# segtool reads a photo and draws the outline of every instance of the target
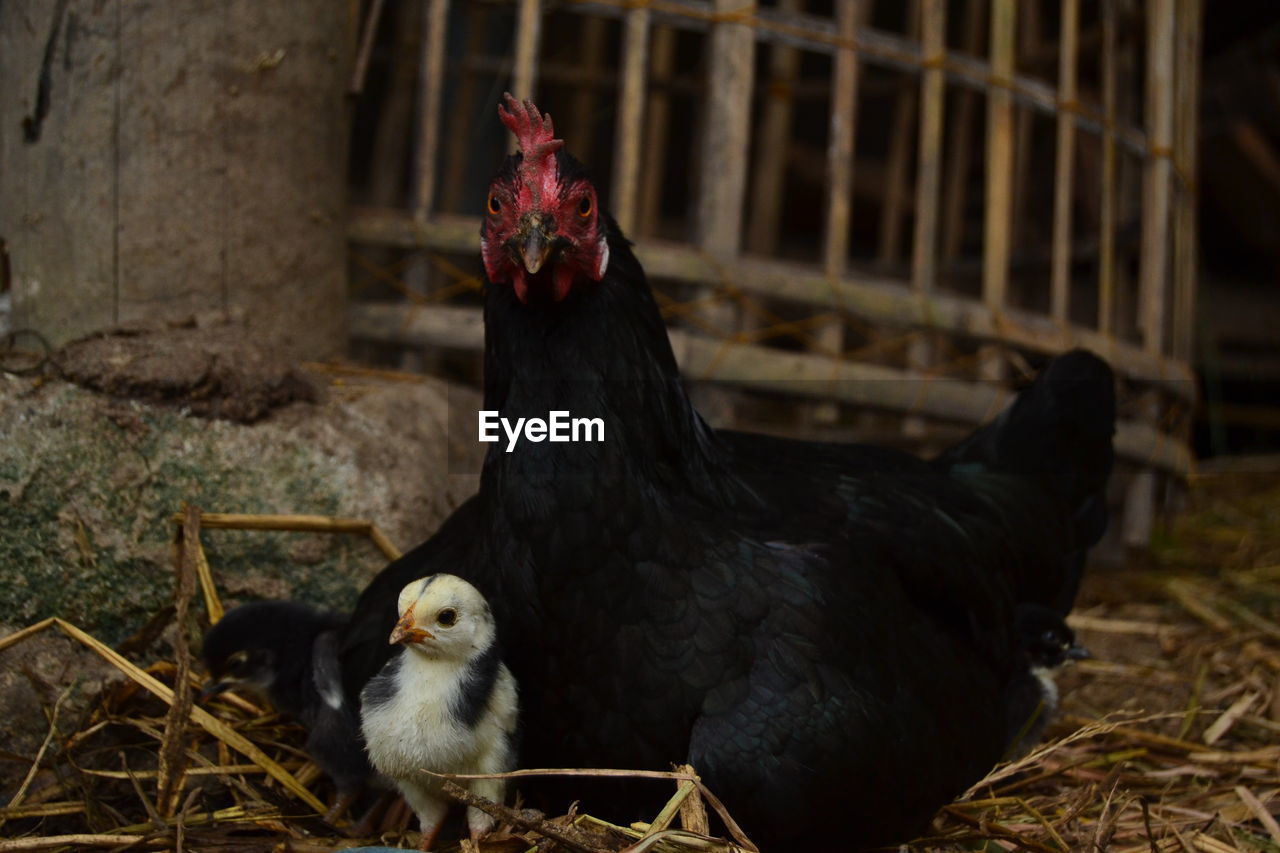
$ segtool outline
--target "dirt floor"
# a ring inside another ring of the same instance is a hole
[[[1012,850],[1051,851],[1280,851],[1280,684],[1280,476],[1200,477],[1190,493],[1187,510],[1159,535],[1150,553],[1138,554],[1125,568],[1093,571],[1071,622],[1093,656],[1060,673],[1063,707],[1049,727],[1045,744],[1014,764],[1002,766],[937,816],[929,835],[904,847],[911,851]],[[101,690],[88,713],[74,720],[61,715],[61,695],[47,690],[42,700],[52,731],[38,755],[0,754],[0,760],[30,767],[26,785],[2,795],[11,803],[0,814],[1,850],[135,842],[135,848],[327,851],[353,845],[322,823],[305,800],[331,794],[301,750],[300,731],[271,712],[233,695],[211,706],[213,724],[165,725],[186,716],[149,693],[139,670]],[[648,827],[611,827],[590,816],[560,817],[553,822],[565,839],[553,848],[530,828],[530,815],[507,812],[519,825],[507,840],[483,844],[484,851],[544,849],[617,850],[636,842]],[[164,689],[174,683],[178,654],[161,641],[150,651],[169,657],[147,668]],[[730,850],[734,848],[669,834],[662,843],[636,846],[636,850]],[[277,782],[263,768],[270,760],[250,760],[227,744],[241,736],[276,761]],[[699,827],[694,793],[676,817]],[[856,845],[857,827],[831,841],[833,851]],[[415,832],[383,835],[382,841],[414,846]],[[199,596],[186,604],[200,614]]]

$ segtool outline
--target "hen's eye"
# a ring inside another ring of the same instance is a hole
[[[490,214],[498,214],[501,210],[501,203],[499,199],[496,195],[490,195],[488,201],[488,210]]]
[[[447,608],[437,614],[437,623],[442,626],[449,627],[455,624],[457,620],[457,613],[455,609]]]
[[[589,216],[592,211],[592,201],[590,195],[584,195],[579,203],[578,210],[580,216],[585,217]]]

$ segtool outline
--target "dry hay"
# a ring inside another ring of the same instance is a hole
[[[1072,622],[1094,656],[1060,674],[1065,703],[1047,744],[1013,764],[1002,766],[936,817],[928,836],[905,846],[910,851],[1010,850],[1223,853],[1230,851],[1280,851],[1280,665],[1280,478],[1266,480],[1218,479],[1196,484],[1190,506],[1143,565],[1090,575]],[[232,693],[200,709],[189,702],[201,679],[190,667],[185,631],[174,631],[174,657],[142,669],[61,619],[48,621],[0,641],[2,650],[45,628],[57,628],[113,662],[129,679],[102,689],[84,720],[61,716],[63,694],[47,690],[43,698],[50,734],[36,756],[23,756],[31,771],[0,813],[0,851],[87,847],[130,849],[328,851],[356,845],[317,818],[316,807],[329,788],[301,748],[301,730],[273,712]],[[717,805],[688,767],[666,775],[677,792],[653,824],[618,827],[587,815],[565,815],[550,821],[518,809],[500,809],[507,837],[482,844],[485,851],[576,850],[733,850],[732,845],[707,841],[706,804]],[[178,619],[204,583],[206,607],[218,612],[201,551],[178,548]],[[311,528],[376,535],[373,525],[312,518]],[[179,542],[197,542],[202,516],[188,510]],[[412,845],[416,834],[400,832],[360,842]],[[856,846],[856,827],[831,842],[832,850]],[[203,516],[206,526],[239,523],[225,517]]]

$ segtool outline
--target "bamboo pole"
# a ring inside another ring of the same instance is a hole
[[[1203,21],[1203,0],[1178,0],[1176,73],[1179,85],[1177,127],[1178,170],[1183,180],[1180,185],[1174,227],[1174,327],[1172,356],[1187,362],[1192,360],[1195,328],[1197,265],[1197,198],[1196,183],[1198,147],[1197,140],[1201,51],[1201,36]]]
[[[817,397],[858,405],[976,424],[996,416],[1012,398],[1012,393],[992,384],[956,380],[906,381],[910,376],[897,368],[759,346],[721,341],[676,329],[668,331],[681,370],[689,379],[706,380],[790,396]],[[484,345],[480,308],[450,307],[448,315],[418,311],[401,304],[353,304],[349,320],[355,333],[365,338],[427,346],[439,335],[451,335],[461,316],[468,313],[477,319],[461,323],[475,332],[469,348],[479,351]],[[1184,444],[1144,423],[1122,422],[1117,426],[1116,449],[1125,458],[1183,475],[1191,469],[1191,453]]]
[[[790,145],[795,83],[799,73],[800,54],[794,47],[779,44],[771,47],[769,55],[769,79],[763,95],[764,103],[752,170],[752,187],[746,245],[753,253],[769,255],[776,253],[779,236],[786,170]],[[780,0],[778,9],[794,13],[801,8],[801,0]]]
[[[843,43],[835,54],[830,111],[830,126],[827,156],[828,185],[824,241],[824,268],[829,276],[841,276],[845,273],[849,247],[849,231],[853,190],[858,88],[858,57],[855,45],[861,14],[868,0],[840,0],[836,7],[837,32]]]
[[[636,224],[641,157],[642,124],[644,113],[648,47],[651,13],[647,8],[636,7],[629,10],[624,24],[615,141],[616,154],[614,164],[612,211],[624,233],[631,234]]]
[[[855,45],[858,30],[869,16],[874,0],[839,0],[835,9],[837,34],[844,42],[833,59],[833,76],[829,107],[830,119],[827,158],[828,185],[825,212],[823,247],[823,267],[829,277],[835,278],[843,275],[848,261],[855,157],[858,89],[858,57]],[[837,356],[843,352],[845,340],[845,320],[839,315],[834,321],[815,331],[815,349]],[[831,423],[838,419],[839,409],[834,405],[814,408],[809,414],[814,423]]]
[[[473,144],[469,133],[452,133],[448,135],[443,185],[443,197],[436,210],[456,210],[461,201],[465,178],[470,167],[469,148]],[[484,37],[488,29],[489,9],[482,5],[463,3],[459,10],[467,15],[467,34],[464,55],[473,56],[480,53],[484,46]],[[460,80],[454,95],[455,106],[453,113],[469,121],[476,113],[476,103],[478,96],[477,74],[464,65],[459,71]]]
[[[1071,216],[1074,184],[1073,175],[1074,166],[1077,59],[1079,24],[1079,0],[1062,0],[1060,49],[1058,83],[1060,99],[1060,110],[1057,122],[1057,142],[1055,156],[1055,185],[1051,269],[1051,316],[1060,323],[1066,323],[1069,317],[1071,280],[1070,272],[1072,229]]]
[[[537,69],[542,20],[541,0],[519,0],[517,19],[511,88],[515,97],[522,100],[531,99],[535,96]],[[508,150],[514,153],[518,148],[518,142],[513,135],[508,141]]]
[[[943,257],[950,260],[959,254],[964,239],[965,211],[970,163],[970,153],[977,99],[977,94],[969,89],[962,89],[955,95],[957,100],[950,148],[946,168],[947,177],[944,197],[943,220]],[[981,43],[986,6],[985,0],[968,0],[963,27],[962,48],[966,53],[976,56]]]
[[[1140,347],[1080,326],[1063,326],[1042,315],[1009,307],[998,317],[978,301],[941,292],[922,298],[891,278],[851,272],[839,278],[805,265],[748,258],[727,262],[715,261],[696,248],[663,241],[639,241],[635,252],[651,277],[709,286],[727,279],[742,291],[803,305],[815,305],[855,314],[875,322],[905,328],[922,328],[985,341],[998,341],[1032,352],[1052,354],[1075,347],[1089,348],[1108,360],[1120,374],[1157,387],[1176,397],[1189,398],[1193,374],[1184,363],[1150,354]],[[471,253],[478,251],[479,217],[440,214],[425,225],[400,212],[354,209],[351,216],[348,237],[356,243],[430,248],[448,252]]]
[[[994,85],[988,96],[985,214],[984,224],[983,301],[991,311],[999,311],[1005,306],[1008,281],[1009,241],[1013,142],[1012,103],[1006,86],[1013,70],[1016,23],[1016,0],[993,0],[990,33],[991,68]]]
[[[785,44],[816,53],[835,54],[843,42],[836,34],[836,23],[828,16],[788,13],[769,7],[761,7],[752,14],[752,29],[761,44]],[[911,72],[920,70],[922,59],[918,43],[900,35],[866,27],[861,31],[857,46],[863,62]],[[653,9],[655,23],[695,32],[707,32],[721,21],[737,19],[738,15],[713,12],[705,1],[660,2],[642,3]],[[1056,87],[1030,75],[1014,73],[1007,85],[1012,101],[1052,117],[1058,112]],[[990,67],[983,59],[961,53],[949,53],[947,63],[948,79],[956,85],[984,94],[991,85]],[[573,6],[604,16],[621,18],[633,3],[622,0],[575,0]],[[1139,154],[1145,150],[1146,136],[1140,128],[1125,126],[1117,129],[1117,140],[1124,147]],[[1078,118],[1080,129],[1095,133],[1102,131],[1102,120],[1098,111],[1086,106]]]
[[[1008,85],[1014,69],[1016,25],[1016,0],[993,0],[990,33],[991,73],[994,85],[988,95],[986,178],[982,292],[984,305],[997,317],[1004,309],[1007,301],[1010,248],[1013,139],[1013,110]],[[980,359],[980,373],[986,379],[1001,379],[1003,374],[1003,361],[996,349],[987,347]]]
[[[700,164],[701,174],[697,200],[698,244],[715,257],[736,257],[741,247],[743,210],[745,201],[755,42],[752,28],[744,21],[755,12],[755,0],[713,0],[717,18],[710,35],[706,109],[704,119]]]
[[[1014,148],[1011,198],[1010,243],[1012,247],[1024,246],[1030,221],[1026,211],[1031,171],[1034,111],[1021,104],[1017,104],[1013,114],[1015,144]],[[1025,13],[1020,15],[1016,34],[1015,63],[1026,62],[1037,54],[1041,38],[1041,26],[1040,3],[1036,2],[1022,2],[1019,8]]]
[[[912,287],[917,294],[926,295],[935,291],[937,270],[937,207],[940,185],[943,135],[944,77],[942,62],[945,55],[946,17],[945,0],[924,0],[921,16],[921,39],[926,61],[921,83],[921,101],[912,264]],[[911,341],[907,351],[907,366],[914,371],[926,371],[935,360],[935,342],[925,333]],[[928,426],[918,417],[903,420],[903,433],[923,437]]]
[[[717,19],[708,38],[710,51],[697,199],[697,245],[719,264],[736,258],[741,251],[747,172],[756,37],[748,21],[757,9],[754,0],[714,0],[713,6]],[[702,316],[728,339],[741,330],[742,313],[738,305],[714,301]],[[712,413],[713,420],[733,422],[735,405],[728,395],[716,390],[700,394],[705,405]],[[725,280],[716,281],[706,295],[721,298]]]
[[[916,118],[918,93],[915,81],[903,78],[900,82],[892,119],[885,177],[885,193],[881,214],[879,234],[878,259],[881,265],[888,266],[898,258],[901,252],[901,228],[907,190],[907,173],[911,150],[912,125]],[[908,38],[918,38],[922,0],[909,0],[906,13],[905,34]]]
[[[411,55],[417,46],[422,10],[418,5],[398,4],[387,10],[394,38],[393,52],[397,59],[390,67],[382,104],[375,121],[372,149],[368,197],[373,204],[413,205],[413,194],[416,177],[409,174],[405,167],[417,157],[412,145],[416,128],[414,91],[419,73],[414,63],[399,61],[399,57]]]
[[[594,162],[594,135],[591,131],[592,117],[596,102],[596,88],[591,86],[575,85],[570,110],[568,126],[564,132],[567,146],[582,162],[589,163]],[[606,45],[606,19],[591,14],[580,17],[582,29],[576,51],[579,61],[576,71],[579,80],[600,79]]]
[[[1140,307],[1140,326],[1144,347],[1151,353],[1164,353],[1166,343],[1165,324],[1168,293],[1170,216],[1174,115],[1174,80],[1173,76],[1175,11],[1172,0],[1149,0],[1147,7],[1147,50],[1146,103],[1151,150],[1144,172],[1141,256],[1139,289]]]
[[[418,146],[416,152],[416,189],[414,203],[414,216],[422,221],[429,215],[434,199],[436,177],[439,164],[440,118],[444,77],[445,41],[450,0],[426,0],[423,16],[422,47],[420,57],[418,135]]]
[[[1117,17],[1116,0],[1102,0],[1102,48],[1101,67],[1104,126],[1102,137],[1101,197],[1099,215],[1099,263],[1098,330],[1104,334],[1113,334],[1115,330],[1114,316],[1116,299],[1115,275],[1116,271],[1115,244],[1115,229],[1117,194],[1116,147],[1114,129],[1117,117]]]
[[[668,27],[657,27],[654,31],[650,59],[652,70],[652,84],[649,93],[643,157],[644,182],[640,188],[640,210],[638,216],[638,232],[646,236],[653,236],[659,229],[665,171],[665,154],[670,117],[670,97],[661,84],[669,79],[675,68],[676,31]]]
[[[945,54],[946,8],[944,0],[924,0],[922,15],[922,45],[925,52],[926,66],[921,85],[921,116],[920,120],[912,268],[912,286],[918,293],[929,293],[935,289],[937,272],[937,212],[941,173],[943,115],[944,105],[944,74],[941,63]]]

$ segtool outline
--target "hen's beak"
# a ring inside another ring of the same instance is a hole
[[[553,248],[553,235],[549,234],[544,219],[535,215],[530,215],[523,220],[515,239],[525,270],[532,275],[538,273],[545,264]]]
[[[434,639],[434,635],[427,631],[414,625],[413,616],[414,611],[411,606],[399,619],[389,638],[389,644],[412,643],[420,643],[426,639]]]

